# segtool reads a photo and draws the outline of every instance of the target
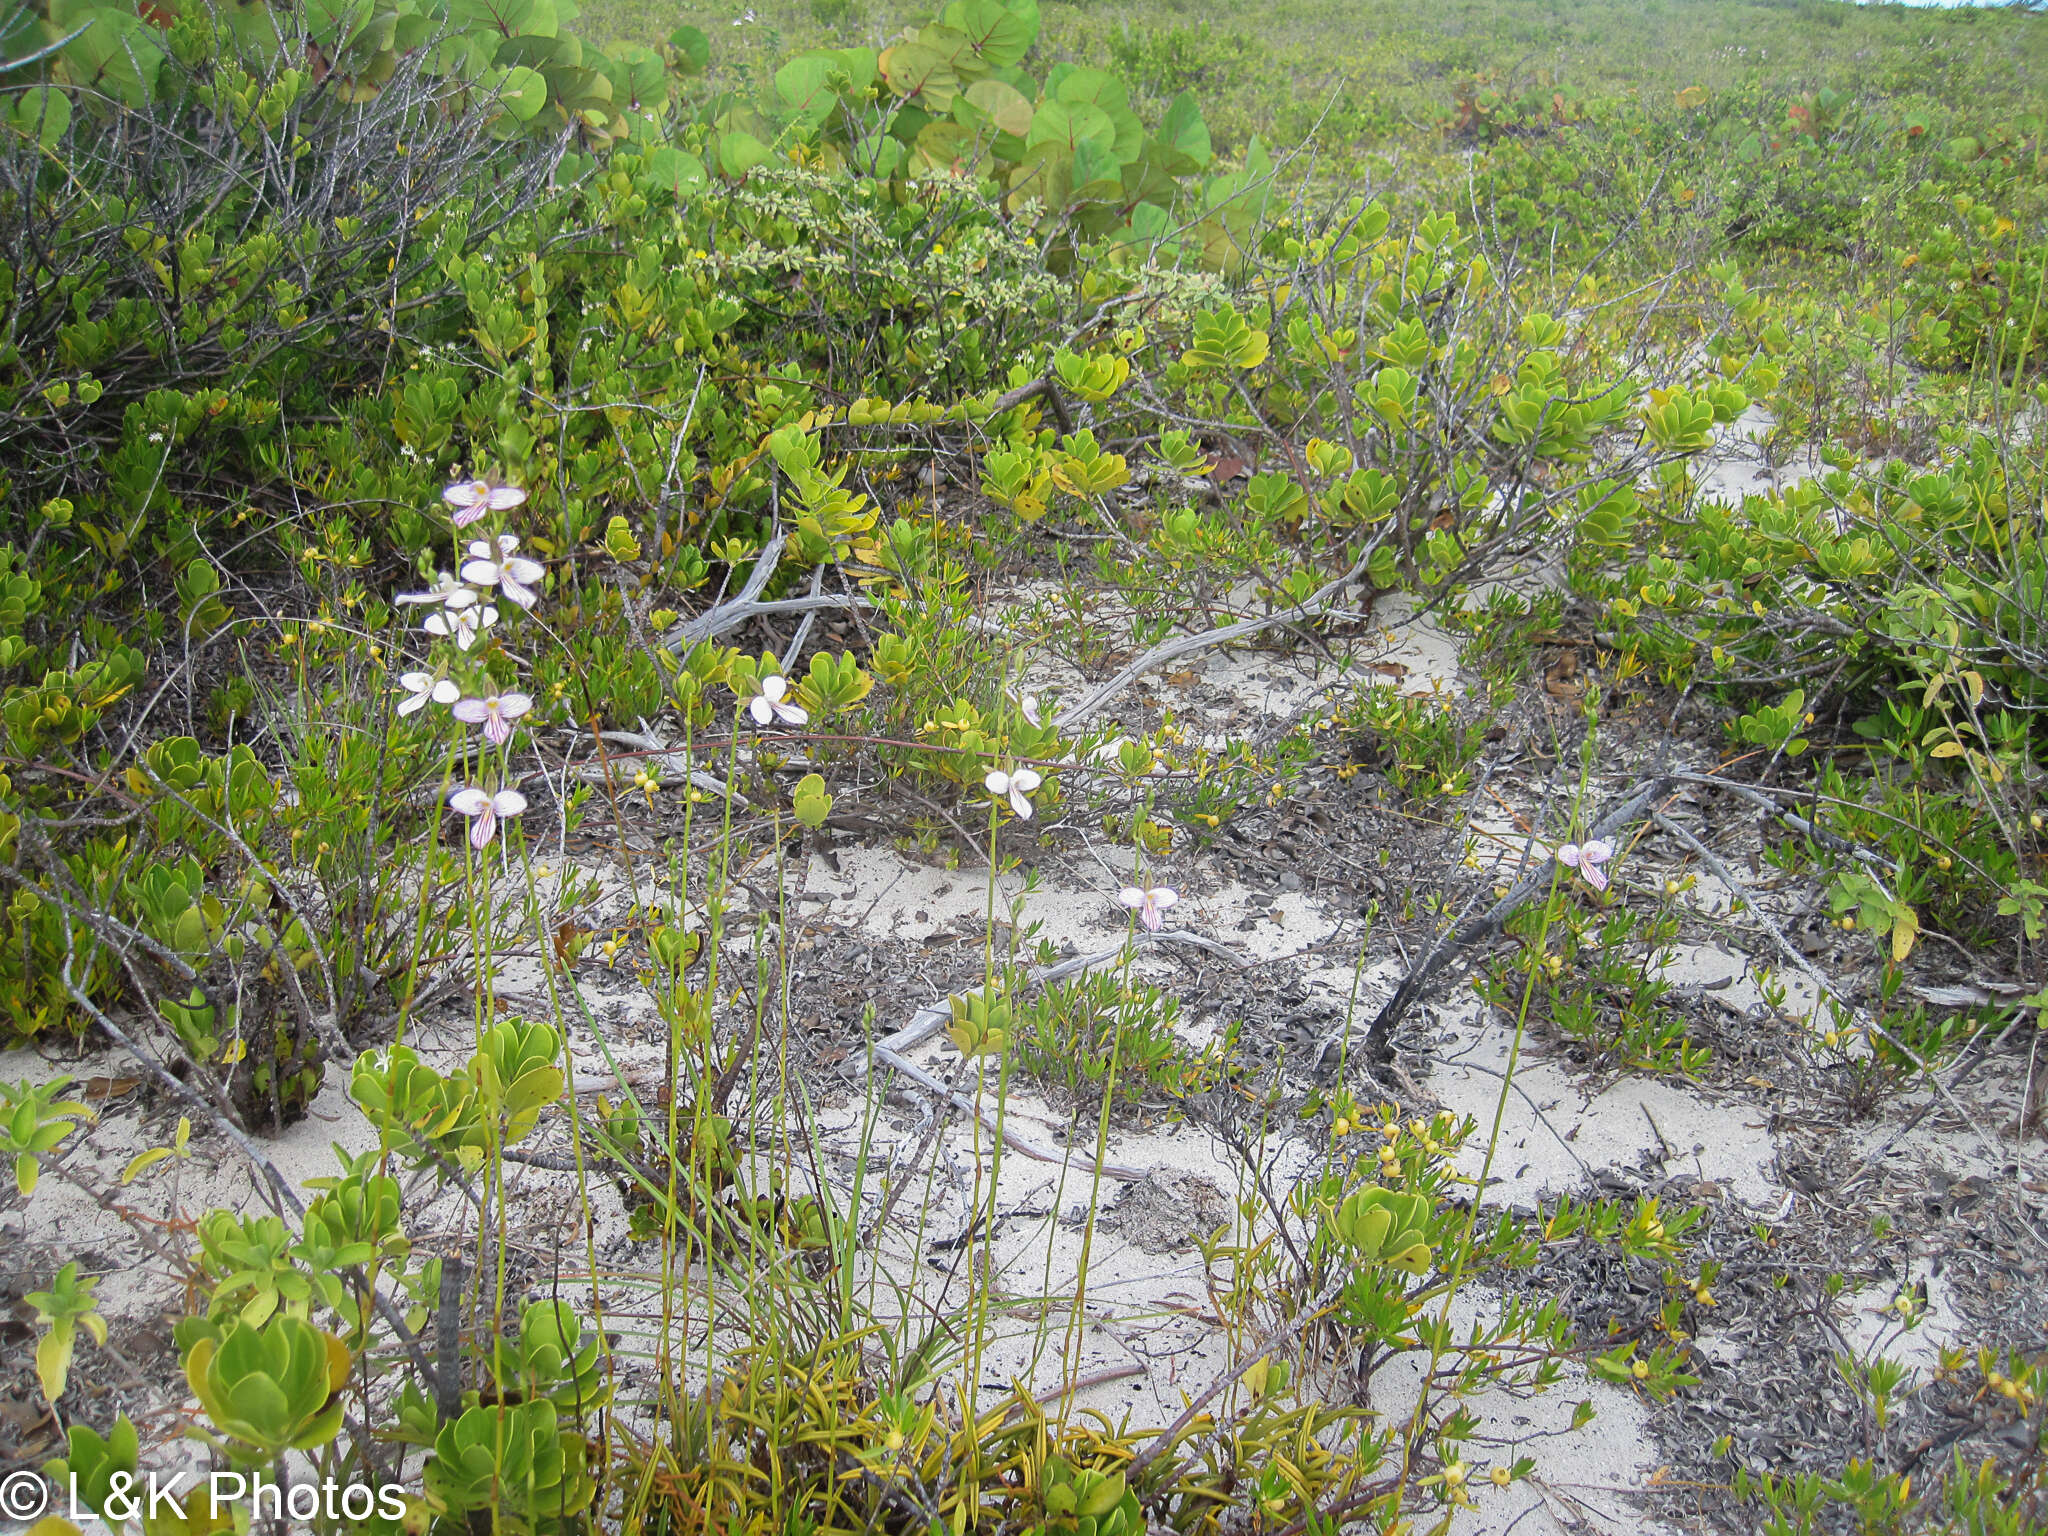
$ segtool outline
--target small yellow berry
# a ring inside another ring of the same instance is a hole
[[[1639,1360],[1632,1365],[1632,1373],[1636,1380],[1646,1379],[1651,1372],[1647,1362]]]
[[[1343,1117],[1338,1117],[1334,1122],[1332,1127],[1334,1135],[1341,1138],[1349,1134],[1351,1127],[1349,1120]]]
[[[1494,1485],[1504,1488],[1508,1486],[1512,1480],[1512,1474],[1508,1468],[1503,1466],[1494,1466],[1489,1473],[1489,1478]]]

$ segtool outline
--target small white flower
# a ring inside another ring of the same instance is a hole
[[[446,610],[429,615],[423,622],[423,629],[434,635],[453,638],[459,650],[466,652],[474,646],[483,631],[496,624],[499,616],[495,606],[485,605],[481,607],[465,607],[451,612]]]
[[[758,690],[748,701],[748,710],[758,725],[766,726],[778,720],[787,725],[802,726],[808,723],[808,712],[799,706],[785,701],[789,691],[788,680],[779,674],[769,673],[759,679]]]
[[[480,601],[480,594],[460,582],[451,574],[444,572],[439,575],[436,587],[424,593],[399,593],[394,600],[401,605],[436,605],[455,610],[471,607]]]
[[[424,672],[414,671],[402,674],[398,679],[400,688],[407,696],[397,705],[396,712],[399,716],[409,715],[423,708],[430,701],[446,705],[455,702],[460,696],[460,690],[452,680],[436,677]]]
[[[494,744],[502,745],[511,738],[514,721],[532,708],[532,699],[523,693],[510,692],[481,698],[464,698],[455,704],[451,712],[457,719],[469,724],[483,724],[485,737]]]
[[[499,821],[516,817],[527,808],[527,799],[516,790],[508,789],[498,791],[494,794],[473,786],[467,786],[451,793],[448,802],[451,808],[471,819],[469,839],[473,847],[481,851],[495,838]]]
[[[491,511],[509,510],[523,504],[527,498],[526,490],[493,481],[487,476],[449,484],[442,492],[443,499],[453,509],[452,522],[458,529],[479,520]]]
[[[537,602],[537,594],[530,588],[545,576],[544,568],[536,562],[515,555],[520,541],[511,534],[499,534],[494,543],[478,540],[466,546],[470,559],[461,566],[462,580],[484,588],[497,587],[510,600],[529,610]]]
[[[1118,900],[1121,905],[1136,912],[1142,925],[1150,931],[1159,931],[1162,925],[1162,912],[1179,901],[1178,892],[1168,887],[1141,888],[1127,887],[1119,891]]]
[[[1006,798],[1019,819],[1030,820],[1033,815],[1033,805],[1028,797],[1042,782],[1040,774],[1027,767],[1021,767],[1011,771],[995,770],[987,774],[984,781],[986,789],[999,801]]]
[[[1557,848],[1555,856],[1560,864],[1576,869],[1587,884],[1596,890],[1605,890],[1609,883],[1607,875],[1596,866],[1610,859],[1615,851],[1612,843],[1603,839],[1595,839],[1583,845],[1565,844]]]

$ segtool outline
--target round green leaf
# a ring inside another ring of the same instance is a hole
[[[484,94],[494,97],[500,107],[518,122],[529,122],[547,105],[548,95],[546,80],[538,71],[526,66],[513,66],[509,68],[490,70],[478,83]]]
[[[958,78],[950,62],[940,53],[921,43],[906,43],[884,50],[878,64],[884,79],[892,91],[906,102],[913,102],[935,112],[942,112],[949,108],[958,88]]]
[[[1089,104],[1046,101],[1038,107],[1026,137],[1027,145],[1056,144],[1072,151],[1084,143],[1090,143],[1106,154],[1113,150],[1116,134],[1114,125],[1106,112]]]
[[[72,109],[68,94],[52,86],[43,85],[32,88],[13,98],[7,117],[13,127],[46,148],[54,145],[63,135],[70,121]]]
[[[928,124],[920,132],[914,145],[913,164],[924,169],[971,176],[977,174],[982,159],[984,146],[979,134],[957,123],[940,120]]]
[[[710,50],[706,34],[698,27],[686,25],[677,28],[669,34],[667,41],[672,67],[682,74],[699,74],[708,68]]]
[[[615,101],[628,107],[649,108],[665,105],[667,98],[666,72],[661,58],[653,50],[637,44],[614,44],[609,62],[604,71],[612,82]]]
[[[721,169],[729,178],[738,178],[767,161],[771,155],[769,147],[753,135],[743,130],[733,129],[721,133],[717,140],[717,153]]]
[[[1171,168],[1183,175],[1205,168],[1213,157],[1211,139],[1199,106],[1191,92],[1183,91],[1174,99],[1161,123],[1157,139],[1168,151]]]
[[[1034,39],[1034,32],[1021,17],[996,0],[963,0],[947,11],[948,22],[967,37],[969,46],[981,61],[992,66],[1013,65],[1020,61],[1028,51]]]
[[[991,123],[998,130],[1021,138],[1029,133],[1034,115],[1031,103],[1011,85],[994,78],[976,82],[967,89],[962,98],[978,115],[977,120],[968,126],[979,126],[981,122]],[[961,106],[956,102],[955,111],[957,116]]]
[[[1048,79],[1048,92],[1061,102],[1091,104],[1108,111],[1129,110],[1129,93],[1123,82],[1105,71],[1084,67],[1070,67],[1063,71],[1055,70],[1056,79]]]
[[[793,58],[775,72],[774,82],[779,102],[808,127],[817,127],[830,115],[838,103],[838,96],[830,82],[838,67],[835,57],[825,54],[804,54]]]

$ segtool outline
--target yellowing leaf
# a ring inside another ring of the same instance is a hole
[[[73,1333],[68,1327],[56,1327],[44,1335],[38,1344],[35,1355],[35,1370],[46,1400],[54,1405],[63,1394],[67,1383],[69,1365],[73,1356]]]
[[[1912,907],[1901,904],[1896,910],[1891,935],[1891,952],[1894,963],[1903,962],[1909,955],[1917,939],[1920,927],[1916,912]]]
[[[153,1148],[139,1154],[131,1160],[124,1170],[120,1181],[123,1185],[127,1185],[154,1164],[171,1156],[172,1152],[167,1148]]]

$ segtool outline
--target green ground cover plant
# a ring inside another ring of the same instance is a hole
[[[117,1287],[65,1252],[19,1288],[50,1474],[121,1531],[647,1531],[1444,1532],[1541,1475],[1500,1421],[1553,1392],[1682,1406],[1722,1287],[1793,1282],[1675,1194],[1574,1192],[1503,1205],[1504,1121],[1526,1051],[1559,1047],[1586,1074],[1725,1084],[1788,1016],[1790,970],[1815,991],[1796,1061],[1865,1106],[1941,1094],[2048,1019],[2043,785],[2048,245],[2038,16],[1690,0],[1629,8],[1285,4],[1254,15],[980,0],[917,16],[846,0],[735,15],[548,1],[34,3],[0,17],[0,1037],[87,1073],[0,1080],[0,1137],[24,1234],[62,1185],[129,1225],[182,1292],[161,1382],[88,1399]],[[1702,1450],[1703,1519],[1763,1531],[2041,1531],[2048,1355],[1986,1343],[1909,1378],[1889,1359],[1836,1358],[1864,1441],[1823,1470]],[[1161,956],[1242,963],[1178,872],[1319,795],[1365,785],[1435,852],[1354,864],[1351,994],[1304,1047],[1220,1015],[1202,1044]],[[1113,1201],[1118,1137],[1166,1123],[1204,1132],[1240,1179],[1199,1239],[1189,1307],[1218,1332],[1220,1359],[1164,1423],[1075,1407]],[[824,1078],[799,988],[825,953],[804,905],[855,846],[921,861],[981,893],[936,1004],[840,977],[855,1088]],[[1704,1030],[1669,972],[1705,876],[1756,909],[1678,793],[1724,797],[1767,826],[1749,865],[1804,884],[1832,952],[1776,941],[1748,1039]],[[1491,1120],[1424,1107],[1400,1015],[1451,958],[1508,1043]],[[1297,720],[1132,705],[1135,685],[1290,645],[1332,662]],[[135,1506],[143,1411],[190,1402],[188,1434],[233,1496]],[[1351,664],[1359,635],[1394,619],[1439,623],[1481,685],[1464,698]],[[1075,1273],[1017,1278],[1005,1238],[1020,1163],[1056,1163]],[[1032,904],[1057,853],[1094,860],[1119,941],[1082,954]],[[137,1091],[169,1119],[115,1168],[86,1158],[105,1099]],[[322,1097],[367,1139],[288,1180],[276,1151]],[[1623,820],[1594,787],[1644,717],[1667,736]],[[1596,1317],[1543,1290],[1567,1263],[1620,1277],[1635,1311]],[[255,1202],[194,1203],[201,1149],[250,1172]],[[1911,1451],[1897,1423],[1942,1393],[1966,1428]],[[1502,764],[1525,751],[1558,768],[1552,790],[1510,804]],[[546,1252],[527,1233],[539,1176],[558,1179]],[[637,1018],[592,1007],[598,974],[631,981]],[[1720,454],[1750,436],[1761,476],[1731,489]],[[1395,994],[1368,1005],[1365,962],[1399,956]],[[1062,1147],[1040,1145],[1031,1092],[1065,1113]],[[2040,1112],[2028,1055],[2013,1177]],[[369,1498],[301,1512],[293,1498],[327,1484]],[[923,1106],[906,1142],[885,1080]],[[943,1036],[950,1080],[906,1054]]]

